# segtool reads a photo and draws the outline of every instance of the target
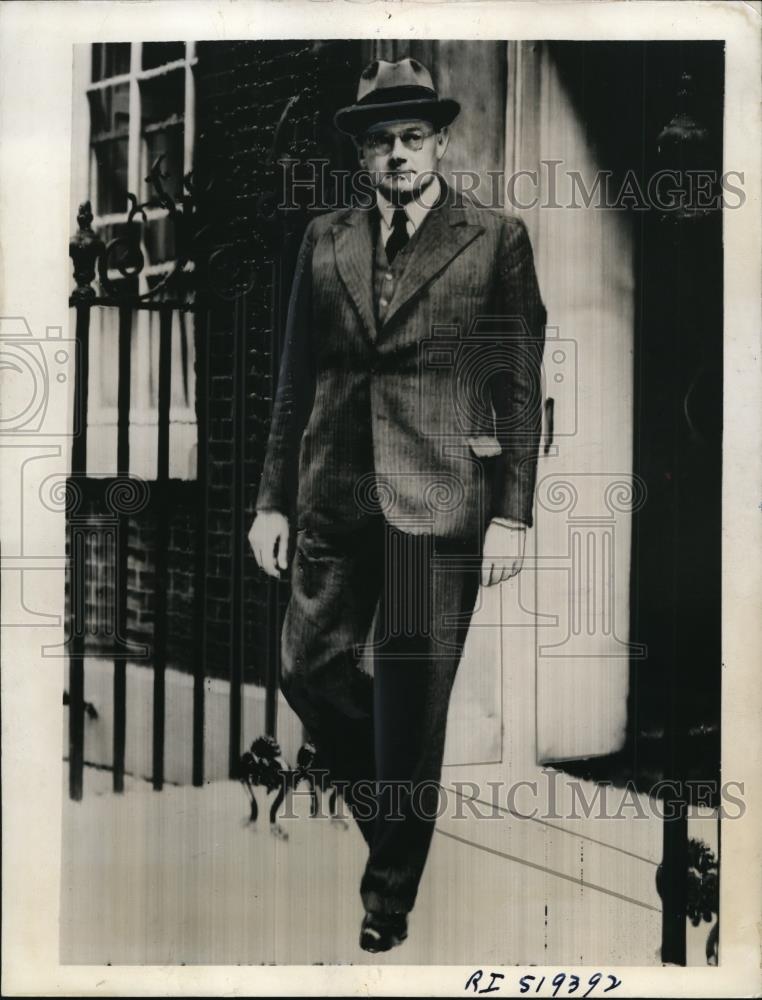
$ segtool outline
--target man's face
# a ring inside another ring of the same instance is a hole
[[[360,164],[369,172],[373,185],[379,189],[384,196],[394,203],[404,203],[414,197],[421,187],[427,185],[446,149],[449,139],[447,129],[435,130],[431,123],[421,120],[410,120],[375,126],[359,138]]]

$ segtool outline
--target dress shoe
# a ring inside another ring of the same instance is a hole
[[[361,927],[360,946],[363,950],[374,953],[387,951],[403,942],[407,936],[407,914],[401,913],[389,915],[369,912],[365,914]]]

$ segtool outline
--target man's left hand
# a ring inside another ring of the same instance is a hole
[[[481,578],[482,586],[491,586],[511,578],[519,573],[523,563],[526,537],[526,529],[524,525],[510,526],[493,521],[488,526],[484,539]]]

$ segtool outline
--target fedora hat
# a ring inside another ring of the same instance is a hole
[[[363,70],[359,82],[356,103],[337,111],[333,122],[340,131],[353,136],[359,135],[371,126],[380,122],[420,119],[431,122],[436,128],[441,128],[451,123],[460,111],[460,104],[452,98],[440,98],[435,90],[430,72],[419,62],[411,57],[394,62],[374,60]]]

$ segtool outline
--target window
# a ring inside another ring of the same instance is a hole
[[[176,199],[183,193],[183,177],[193,166],[195,44],[182,42],[155,42],[147,43],[101,43],[75,48],[75,81],[79,79],[88,120],[87,163],[72,171],[77,183],[88,189],[72,193],[77,203],[89,196],[94,214],[93,226],[106,242],[124,232],[128,204],[127,193],[132,191],[142,204],[155,193],[146,179],[156,158],[162,155],[163,188]],[[112,475],[116,470],[117,400],[117,371],[113,363],[118,341],[118,310],[110,308],[95,308],[91,317],[91,374],[88,443],[88,468],[93,475]],[[156,476],[156,445],[158,414],[158,314],[137,310],[133,320],[130,429],[130,472],[149,479]],[[195,448],[196,444],[193,318],[174,312],[172,339],[172,380],[170,418],[170,477],[187,479],[195,477]],[[174,231],[165,209],[144,209],[148,220],[140,223],[140,246],[146,263],[138,279],[137,292],[145,293],[173,268],[175,256]],[[121,277],[116,270],[109,277],[116,283]]]

